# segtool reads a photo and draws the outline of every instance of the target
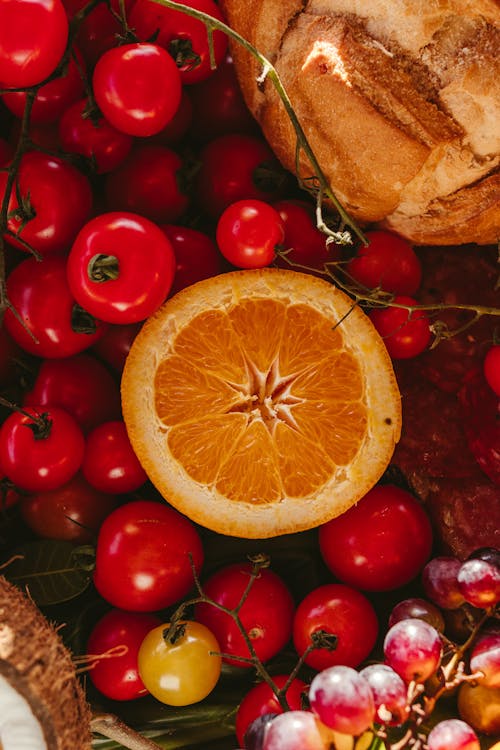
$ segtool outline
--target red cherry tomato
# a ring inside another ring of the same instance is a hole
[[[223,259],[215,243],[207,234],[189,227],[177,226],[169,224],[161,227],[172,244],[176,260],[176,270],[173,284],[170,292],[171,296],[182,289],[191,285],[200,280],[214,276],[222,272],[223,268]]]
[[[256,200],[242,200],[232,204],[224,211],[219,219],[216,230],[217,243],[221,253],[231,264],[239,268],[259,268],[267,266],[274,260],[276,248],[282,244],[284,239],[284,229],[282,220],[278,212],[267,203]]]
[[[334,583],[320,586],[309,593],[298,605],[293,622],[293,642],[299,655],[303,655],[312,643],[312,635],[320,630],[337,637],[335,650],[330,650],[325,647],[315,648],[305,658],[305,663],[319,671],[338,664],[353,667],[358,666],[372,651],[378,635],[378,619],[372,604],[363,594],[349,586]]]
[[[149,694],[138,672],[138,652],[143,640],[149,632],[161,624],[161,619],[152,614],[127,612],[113,608],[97,621],[90,634],[87,644],[87,654],[94,656],[103,655],[100,660],[91,662],[91,667],[88,674],[95,687],[104,695],[112,700],[123,701],[136,699]],[[121,646],[127,650],[122,655],[117,654]]]
[[[192,121],[193,115],[191,97],[186,87],[183,86],[180,103],[173,117],[160,132],[152,136],[140,140],[144,145],[173,146],[180,143],[187,133]]]
[[[149,145],[137,145],[122,164],[107,176],[105,188],[107,206],[110,210],[131,211],[158,223],[177,221],[185,212],[189,203],[189,197],[182,187],[183,162],[180,156],[168,147]]]
[[[28,87],[39,83],[49,76],[55,69],[63,56],[68,38],[68,23],[64,7],[60,0],[4,0],[0,4],[0,86],[18,88]]]
[[[109,513],[117,507],[117,498],[98,491],[89,485],[79,472],[71,480],[56,489],[39,492],[22,498],[20,505],[21,514],[26,524],[34,533],[43,538],[62,540],[80,544],[93,542],[100,526]]]
[[[292,596],[282,579],[269,569],[261,569],[239,611],[241,621],[260,660],[264,662],[276,655],[286,645],[290,638],[294,606]],[[218,641],[222,653],[249,658],[250,652],[233,618],[212,605],[207,603],[201,603],[195,608],[196,619],[212,631]],[[237,606],[249,582],[252,569],[250,564],[236,563],[220,569],[204,583],[204,591],[211,599],[227,608],[232,609]],[[226,658],[226,662],[241,667],[248,667],[246,663],[236,658]]]
[[[273,202],[279,199],[283,190],[283,172],[270,148],[262,137],[241,134],[227,134],[213,140],[202,149],[200,156],[200,164],[196,180],[196,196],[201,207],[211,218],[218,218],[230,204],[243,199],[255,199],[268,202]]]
[[[498,397],[500,394],[500,345],[494,345],[487,352],[483,362],[483,372],[488,384]]]
[[[325,263],[340,260],[340,251],[338,246],[332,243],[327,245],[327,236],[317,228],[314,213],[313,207],[305,201],[293,200],[282,200],[272,205],[278,212],[283,222],[285,235],[283,242],[283,248],[286,253],[286,258],[277,257],[276,264],[281,267],[289,268],[295,264],[300,265],[299,271],[310,270],[323,270]]]
[[[356,256],[346,264],[346,270],[358,283],[370,289],[379,287],[386,291],[401,295],[414,295],[420,286],[422,275],[421,262],[408,241],[392,233],[380,230],[366,232],[365,236],[369,242],[368,246],[362,245],[357,249]]]
[[[431,338],[428,315],[422,310],[409,310],[404,307],[389,306],[387,307],[373,309],[370,314],[370,318],[376,329],[383,339],[389,354],[393,359],[409,359],[421,354],[427,347]],[[396,296],[393,301],[395,305],[417,306],[418,302],[413,298],[405,296]]]
[[[51,80],[37,90],[30,113],[30,123],[36,123],[40,124],[55,123],[62,115],[66,108],[82,96],[84,88],[81,71],[84,72],[84,63],[79,53],[74,52],[77,56],[78,65],[73,56],[69,59],[66,71],[61,75]],[[19,118],[23,117],[27,96],[25,91],[5,93],[2,98],[5,104],[14,115]]]
[[[173,117],[179,105],[181,97],[181,83],[179,71],[171,56],[161,47],[155,44],[125,44],[109,50],[103,54],[98,61],[93,74],[93,88],[96,101],[105,118],[118,130],[133,136],[148,136],[160,132]]]
[[[77,233],[90,216],[93,201],[91,187],[86,177],[67,161],[36,151],[29,151],[24,154],[18,171],[17,184],[11,191],[8,210],[10,217],[7,224],[8,232],[5,236],[9,243],[21,249],[26,249],[25,242],[42,255],[67,253]],[[0,195],[4,196],[7,183],[7,173],[0,171]]]
[[[470,450],[482,470],[496,485],[500,486],[500,399],[490,387],[481,370],[477,369],[469,373],[458,395],[461,409],[462,424]]]
[[[109,8],[107,3],[98,3],[85,17],[78,20],[75,38],[75,43],[85,59],[89,69],[93,69],[95,65],[104,52],[117,46],[117,39],[123,32],[123,27],[120,21],[121,11],[120,4],[115,0],[111,0]],[[88,0],[62,0],[70,21],[88,4]],[[134,0],[125,0],[124,9],[127,15]]]
[[[97,541],[94,583],[101,596],[114,606],[130,611],[154,612],[170,606],[184,597],[194,585],[192,566],[199,574],[203,561],[203,549],[201,540],[194,524],[163,502],[139,500],[121,506],[111,513],[102,524]]]
[[[67,263],[67,276],[70,289],[78,303],[92,314],[109,323],[126,324],[138,322],[151,315],[165,300],[171,287],[175,272],[175,257],[171,244],[159,227],[149,220],[136,214],[125,212],[112,212],[99,215],[87,223],[79,233],[70,251]]]
[[[107,173],[117,168],[125,159],[130,151],[133,141],[132,136],[117,130],[99,114],[89,111],[88,101],[84,99],[76,102],[65,111],[59,122],[59,136],[61,147],[67,152],[80,154],[88,158],[98,174]]]
[[[167,50],[177,65],[183,84],[191,84],[207,79],[212,73],[209,40],[205,23],[182,12],[161,5],[151,0],[137,0],[132,9],[129,22],[139,39],[145,41],[154,37],[156,43]],[[224,21],[221,11],[215,0],[187,0],[184,4],[196,10],[206,13],[219,20]],[[212,33],[213,50],[216,66],[225,58],[228,40],[226,34],[216,29]]]
[[[102,422],[121,418],[121,404],[118,384],[105,366],[94,357],[85,353],[66,358],[47,360],[42,362],[32,388],[24,394],[23,405],[60,406],[74,416],[84,432],[88,432]]]
[[[235,730],[240,748],[245,747],[244,737],[249,725],[257,718],[266,714],[283,714],[283,709],[271,687],[267,683],[263,682],[256,685],[245,695],[238,708],[235,723]],[[290,710],[301,710],[303,706],[303,697],[307,692],[307,684],[298,678],[294,678],[285,694],[287,703]],[[272,675],[272,680],[278,689],[283,689],[289,678],[288,674]]]
[[[93,350],[97,355],[101,359],[116,371],[116,373],[121,373],[132,344],[137,334],[142,326],[142,322],[125,325],[110,325],[104,334],[94,346]]]
[[[385,591],[403,586],[417,576],[429,558],[432,547],[432,529],[430,521],[422,506],[412,494],[393,485],[378,485],[365,495],[357,504],[341,515],[320,527],[319,532],[320,551],[326,564],[336,578],[353,587],[368,591]]]
[[[217,68],[209,78],[189,88],[193,110],[192,123],[189,133],[196,141],[206,143],[223,135],[236,134],[258,135],[258,128],[255,120],[251,115],[244,101],[231,58],[226,58]]]
[[[105,330],[105,325],[78,306],[68,287],[66,272],[66,260],[61,257],[47,257],[41,262],[29,257],[12,270],[7,279],[8,297],[23,322],[21,323],[10,309],[5,310],[4,324],[7,331],[22,349],[41,358],[61,358],[71,356],[86,349],[96,342]]]
[[[5,475],[19,488],[31,492],[56,489],[71,479],[79,469],[83,460],[84,444],[83,434],[76,421],[71,415],[58,407],[45,408],[41,407],[27,407],[21,412],[14,412],[8,416],[0,429],[0,464]]]
[[[138,460],[129,441],[124,422],[120,419],[100,424],[91,431],[87,437],[82,467],[82,472],[89,484],[101,491],[113,494],[121,494],[133,492],[143,485],[147,480],[147,475]]]

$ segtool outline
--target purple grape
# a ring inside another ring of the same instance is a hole
[[[264,738],[267,728],[271,722],[278,714],[269,713],[258,716],[255,720],[251,722],[246,731],[244,737],[244,742],[245,750],[262,750],[263,746]]]
[[[478,638],[471,651],[470,658],[470,669],[472,673],[482,672],[484,676],[478,679],[478,683],[486,687],[493,688],[500,688],[500,629],[494,628],[486,631]]]
[[[367,729],[373,722],[375,715],[375,705],[372,691],[368,682],[353,668],[347,666],[337,665],[319,672],[312,680],[309,691],[309,699],[312,710],[318,716],[322,723],[338,732],[349,735],[358,735]]]
[[[402,724],[408,719],[409,709],[407,698],[407,686],[400,676],[389,666],[384,664],[372,664],[362,669],[359,674],[366,679],[372,691],[375,704],[376,714],[375,720],[379,723],[384,725],[397,726]]]
[[[466,723],[459,719],[450,719],[438,722],[428,734],[427,745],[428,750],[480,750],[480,744],[477,736],[473,729]]]
[[[444,631],[445,624],[443,616],[440,610],[432,603],[422,598],[414,597],[403,600],[394,606],[390,614],[388,624],[389,627],[404,619],[412,618],[421,619],[427,622],[434,627],[440,632]]]
[[[497,567],[500,571],[500,549],[492,547],[483,547],[475,550],[469,555],[467,559],[480,559],[490,563]]]
[[[440,636],[437,630],[425,621],[413,618],[409,618],[398,622],[389,629],[384,640],[383,648],[387,663],[408,683],[412,681],[423,682],[436,672],[440,664],[442,652],[442,644]]]
[[[457,579],[458,573],[462,564],[459,559],[451,556],[440,556],[430,560],[423,568],[421,578],[423,588],[427,597],[438,606],[444,609],[455,609],[461,606],[464,602],[464,597],[459,588]]]
[[[313,713],[295,709],[276,716],[268,726],[265,733],[263,750],[325,750],[329,745],[326,728],[322,726]]]
[[[466,561],[462,564],[458,572],[457,579],[460,590],[465,600],[476,607],[486,609],[496,605],[500,600],[500,569],[493,564],[484,560],[474,558]]]

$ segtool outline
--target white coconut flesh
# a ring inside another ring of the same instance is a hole
[[[4,677],[0,675],[0,750],[48,750],[41,725],[33,713],[28,702]]]

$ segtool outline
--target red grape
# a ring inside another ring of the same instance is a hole
[[[373,722],[375,715],[375,702],[371,687],[367,680],[354,668],[340,665],[336,665],[320,672],[312,680],[309,692],[309,699],[312,710],[318,716],[322,723],[340,733],[351,735],[358,735],[365,731]]]
[[[428,735],[427,742],[427,746],[428,750],[480,750],[480,743],[473,729],[467,724],[461,720],[457,719],[447,719],[435,725]]]
[[[472,673],[481,672],[485,675],[478,679],[478,682],[485,687],[494,688],[500,688],[500,629],[491,629],[483,633],[478,639],[471,650],[470,661],[470,668]]]
[[[456,609],[464,603],[465,599],[459,587],[457,577],[462,564],[458,558],[451,556],[439,556],[430,560],[424,567],[422,573],[422,583],[426,596],[433,602],[443,609]]]
[[[438,631],[426,622],[415,618],[409,618],[400,621],[390,628],[385,636],[383,648],[387,663],[408,683],[411,681],[424,682],[436,671],[440,663],[442,650],[442,644]]]
[[[375,703],[376,715],[375,719],[378,723],[395,726],[402,724],[408,719],[409,709],[407,698],[407,686],[403,680],[390,666],[383,664],[371,664],[360,671],[360,675],[364,677],[370,685]]]
[[[413,618],[420,619],[426,621],[440,632],[444,632],[445,624],[442,613],[436,606],[424,599],[416,597],[412,597],[404,600],[395,605],[390,614],[388,623],[389,627],[404,619]]]
[[[316,718],[312,712],[301,711],[289,711],[275,717],[268,725],[264,738],[263,750],[301,750],[327,750],[330,744],[327,738],[327,731]]]
[[[466,601],[476,607],[486,609],[496,605],[500,600],[500,569],[493,564],[485,560],[479,559],[469,559],[462,564],[458,572],[457,579],[459,588]]]

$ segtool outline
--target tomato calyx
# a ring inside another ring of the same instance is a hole
[[[168,51],[174,60],[178,68],[186,72],[193,70],[200,66],[202,62],[200,55],[194,50],[190,39],[177,38],[170,41],[168,45]]]
[[[261,162],[253,171],[252,176],[252,181],[258,190],[266,193],[275,194],[280,194],[288,182],[288,177],[285,171],[274,161]]]
[[[168,627],[164,629],[162,634],[164,641],[168,644],[174,645],[176,643],[184,637],[186,632],[186,622],[174,622]]]
[[[35,210],[31,201],[31,196],[29,191],[24,195],[21,194],[19,183],[16,183],[16,194],[17,206],[7,214],[7,218],[20,223],[16,230],[16,236],[20,235],[28,222],[34,219],[37,215]]]
[[[84,333],[90,335],[95,334],[97,330],[97,324],[95,319],[89,312],[85,310],[79,305],[75,303],[72,308],[71,315],[71,329],[76,333]]]
[[[97,283],[103,283],[112,280],[116,280],[119,276],[119,260],[115,255],[101,254],[96,254],[90,259],[87,272],[90,280]]]
[[[329,651],[333,651],[337,648],[338,642],[338,636],[330,632],[323,630],[318,630],[311,633],[310,636],[312,648],[317,649],[325,649]]]

